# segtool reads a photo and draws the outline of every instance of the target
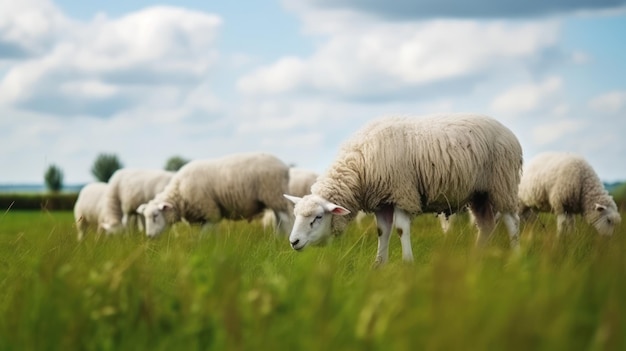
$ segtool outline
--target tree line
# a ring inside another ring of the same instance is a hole
[[[108,153],[101,153],[96,158],[91,168],[91,172],[97,181],[103,182],[107,182],[116,171],[124,167],[124,166],[116,154]],[[63,181],[64,175],[63,170],[58,166],[52,163],[46,170],[44,174],[44,180],[46,188],[52,192],[58,192],[62,190],[64,185]],[[177,155],[168,158],[164,166],[164,169],[170,171],[176,171],[186,164],[189,160]]]

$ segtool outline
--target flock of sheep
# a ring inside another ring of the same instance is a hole
[[[343,144],[336,158],[322,175],[288,166],[276,157],[265,153],[243,153],[212,159],[191,161],[175,173],[157,170],[122,169],[117,171],[108,183],[90,183],[81,190],[74,208],[79,241],[90,224],[107,233],[115,233],[135,224],[150,237],[157,236],[178,220],[207,226],[224,219],[254,219],[265,215],[264,223],[271,223],[277,230],[289,235],[289,242],[295,250],[324,243],[333,236],[341,234],[359,211],[374,213],[378,232],[377,265],[387,262],[390,234],[395,226],[400,237],[403,260],[413,260],[410,239],[411,218],[421,213],[438,213],[446,217],[468,208],[478,230],[477,245],[485,245],[499,219],[506,226],[512,248],[519,248],[519,221],[538,210],[557,214],[557,234],[569,230],[577,213],[602,234],[610,235],[621,220],[617,206],[590,165],[582,157],[569,153],[548,153],[540,155],[523,167],[522,147],[514,133],[495,119],[470,113],[419,117],[387,117],[370,122]]]

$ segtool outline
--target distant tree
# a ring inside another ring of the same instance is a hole
[[[167,161],[165,166],[165,170],[170,171],[177,171],[183,166],[190,161],[179,156],[171,156]]]
[[[104,153],[99,155],[98,155],[92,167],[91,171],[95,178],[99,181],[103,182],[107,182],[115,172],[123,167],[123,165],[115,154],[108,154]]]
[[[610,192],[614,199],[618,207],[621,211],[626,210],[626,182],[622,182],[624,183],[617,184],[614,186]]]
[[[49,191],[55,192],[59,192],[63,187],[63,173],[60,168],[53,164],[49,166],[44,175],[44,179],[46,187]]]

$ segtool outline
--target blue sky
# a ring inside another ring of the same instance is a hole
[[[626,180],[626,44],[626,0],[525,1],[399,0],[303,0],[223,2],[84,1],[0,0],[0,183],[41,183],[45,169],[52,163],[64,169],[66,184],[93,181],[90,169],[98,153],[116,153],[126,167],[162,168],[169,157],[177,154],[190,159],[216,157],[235,152],[257,150],[272,152],[287,162],[321,172],[328,166],[342,141],[366,121],[383,115],[452,112],[474,112],[492,115],[513,130],[523,145],[526,160],[543,151],[573,151],[586,157],[604,181]]]

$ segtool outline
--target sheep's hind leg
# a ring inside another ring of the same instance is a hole
[[[574,223],[574,216],[570,214],[566,213],[562,213],[557,215],[557,236],[559,236],[563,233],[572,230]]]
[[[84,233],[86,232],[87,228],[87,224],[84,218],[84,217],[81,216],[76,222],[77,232],[77,240],[81,242],[84,237]]]
[[[404,261],[409,262],[413,262],[413,256],[411,244],[410,235],[411,217],[403,210],[396,208],[394,212],[394,224],[396,228],[401,241],[402,253],[402,257]]]
[[[488,199],[488,194],[477,194],[471,202],[470,207],[471,212],[475,218],[475,222],[479,231],[476,244],[477,246],[482,247],[486,246],[495,227],[495,218],[492,205]]]
[[[383,207],[375,212],[378,236],[378,243],[377,254],[376,259],[374,263],[374,267],[380,266],[386,263],[388,259],[388,254],[390,234],[393,226],[394,211],[392,206],[388,205]]]
[[[510,241],[510,245],[513,250],[518,251],[520,247],[519,242],[519,224],[520,220],[518,215],[514,213],[502,213],[501,217],[506,227],[509,237]]]

